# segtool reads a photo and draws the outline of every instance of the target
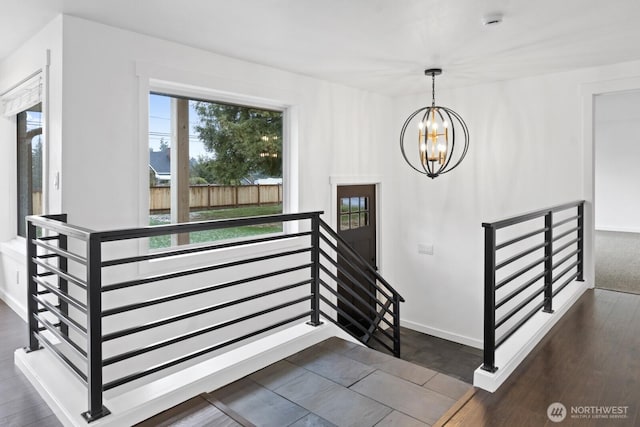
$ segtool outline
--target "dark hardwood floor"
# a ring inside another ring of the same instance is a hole
[[[588,290],[529,355],[506,382],[493,394],[479,389],[444,426],[551,426],[555,425],[587,427],[596,426],[639,426],[640,420],[640,295],[630,294],[596,289]],[[551,421],[547,415],[549,405],[558,401],[566,408],[565,419],[559,423]],[[619,417],[614,418],[604,414],[613,411],[617,412]]]
[[[0,426],[6,427],[10,426],[21,427],[31,426],[46,427],[61,426],[61,424],[47,405],[27,379],[14,364],[14,350],[25,346],[27,341],[27,327],[25,322],[0,299]]]

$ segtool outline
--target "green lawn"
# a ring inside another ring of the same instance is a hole
[[[190,233],[190,243],[201,243],[264,234],[282,232],[282,223],[272,223],[263,225],[238,227],[197,232]],[[282,205],[255,206],[190,212],[190,221],[201,221],[236,218],[278,214],[282,212]],[[171,247],[171,235],[150,237],[150,248],[153,249]],[[151,214],[149,225],[170,224],[170,214]]]

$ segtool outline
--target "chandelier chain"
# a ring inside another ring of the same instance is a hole
[[[435,74],[432,74],[432,107],[435,107]]]

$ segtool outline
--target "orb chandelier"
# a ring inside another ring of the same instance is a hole
[[[450,171],[459,165],[466,155],[469,144],[469,132],[467,126],[459,114],[449,108],[435,105],[435,76],[442,74],[442,68],[426,69],[424,74],[432,77],[432,104],[417,110],[408,117],[402,128],[400,136],[400,147],[405,161],[415,170],[433,179],[438,176]],[[405,133],[410,127],[417,130],[417,145],[411,136],[408,142],[405,141]]]

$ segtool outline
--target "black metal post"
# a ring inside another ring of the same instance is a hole
[[[401,356],[400,330],[400,302],[398,294],[394,294],[393,297],[393,352],[395,357],[400,358]]]
[[[544,253],[545,257],[544,266],[544,305],[543,312],[548,313],[553,313],[552,302],[553,293],[552,289],[553,271],[553,214],[550,210],[545,216],[545,231],[544,235],[545,243]]]
[[[484,285],[485,289],[484,314],[484,359],[482,369],[490,372],[494,372],[498,369],[495,365],[495,304],[496,250],[496,229],[490,225],[485,227],[485,248]]]
[[[109,410],[103,406],[102,395],[103,380],[102,375],[102,324],[101,289],[101,241],[98,234],[91,234],[87,243],[87,351],[88,367],[87,371],[88,391],[88,411],[82,414],[86,421],[90,422],[109,414]]]
[[[577,241],[578,255],[577,253],[578,262],[577,281],[584,281],[584,201],[579,204],[577,208],[578,216],[578,243]]]
[[[37,312],[38,306],[35,296],[37,293],[37,284],[34,279],[37,273],[37,266],[34,261],[37,256],[37,248],[34,242],[37,238],[37,232],[36,227],[31,221],[27,221],[27,256],[28,260],[27,271],[27,283],[28,291],[27,306],[28,322],[29,344],[26,349],[28,352],[40,349],[36,335],[38,328],[38,323],[34,316]]]
[[[66,251],[68,248],[68,236],[59,233],[58,242],[58,247],[61,249]],[[68,262],[67,258],[63,256],[58,256],[58,267],[62,272],[67,273],[68,271]],[[68,292],[68,284],[67,280],[59,276],[58,279],[58,286],[61,292],[66,296]],[[60,312],[65,315],[68,315],[68,303],[58,297]],[[68,336],[68,325],[64,322],[60,321],[60,331],[63,336]],[[66,223],[67,221],[67,215],[62,213],[59,217],[59,221]]]
[[[311,308],[312,312],[310,321],[307,323],[313,326],[317,326],[321,324],[320,317],[320,218],[318,213],[315,213],[311,219],[312,234],[311,235],[311,264],[311,276],[312,280],[311,285]]]

